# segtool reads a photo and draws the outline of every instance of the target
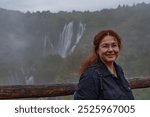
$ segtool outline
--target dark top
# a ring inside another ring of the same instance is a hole
[[[118,77],[116,77],[110,73],[106,66],[102,61],[98,60],[97,62],[89,66],[85,73],[81,75],[81,77],[78,84],[78,88],[79,88],[74,94],[74,99],[77,100],[129,100],[134,99],[134,98],[128,83],[124,76],[124,75],[123,71],[121,67],[115,63],[114,65],[116,70],[117,76]]]

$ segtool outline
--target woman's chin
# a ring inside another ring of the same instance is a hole
[[[115,62],[116,58],[108,58],[104,61],[107,62]]]

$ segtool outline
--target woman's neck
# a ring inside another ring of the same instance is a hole
[[[115,64],[113,64],[108,66],[106,65],[108,69],[111,73],[112,74],[117,77],[116,71],[114,65]]]
[[[111,63],[105,63],[105,64],[108,68],[113,69],[114,67],[114,62],[109,62]]]

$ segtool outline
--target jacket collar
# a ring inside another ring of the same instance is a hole
[[[95,64],[99,66],[100,67],[100,71],[104,76],[105,77],[109,75],[112,75],[105,64],[99,59],[98,59]],[[114,66],[116,70],[117,76],[118,77],[122,77],[120,76],[121,72],[120,74],[121,71],[118,65],[114,62]]]

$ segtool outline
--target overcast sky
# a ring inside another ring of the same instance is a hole
[[[74,10],[79,11],[88,11],[86,10],[93,11],[100,10],[104,8],[116,8],[119,4],[121,5],[125,4],[126,5],[128,4],[130,6],[134,4],[145,2],[146,3],[150,3],[150,0],[0,0],[0,8],[4,8],[7,9],[23,11],[24,12],[29,11],[33,12],[38,11],[46,11],[48,10],[52,12],[65,11],[70,11]]]

